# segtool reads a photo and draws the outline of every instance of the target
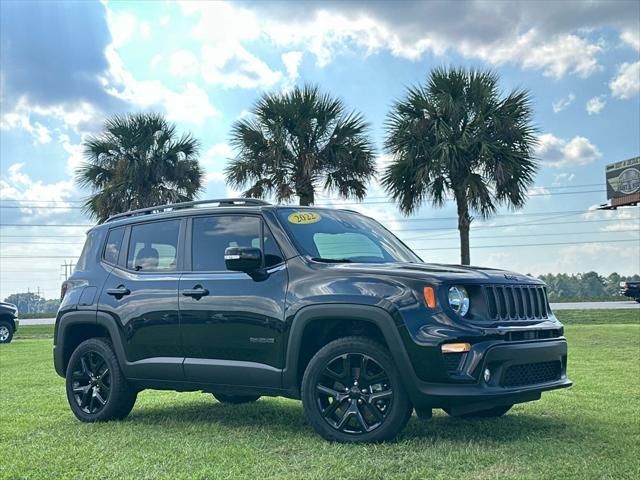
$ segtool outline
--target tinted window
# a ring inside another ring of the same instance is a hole
[[[75,267],[75,270],[80,271],[84,271],[87,269],[88,263],[87,261],[89,256],[94,249],[100,247],[95,245],[97,238],[97,231],[90,231],[87,235],[83,249]],[[93,254],[97,256],[97,251]]]
[[[157,222],[132,226],[129,245],[127,265],[129,269],[146,272],[161,271],[175,271],[177,267],[177,249],[180,223],[177,219],[173,221]]]
[[[118,228],[110,231],[108,236],[107,241],[104,252],[104,260],[108,262],[113,264],[117,264],[123,238],[124,234],[124,228]]]
[[[260,241],[261,219],[257,217],[244,217],[238,216],[197,217],[193,219],[192,246],[192,270],[197,271],[225,271],[224,254],[226,248],[239,246],[260,248]]]
[[[282,254],[277,244],[268,227],[264,224],[264,248],[263,246],[265,261],[265,267],[268,268],[279,264],[283,262]]]
[[[284,228],[302,254],[321,259],[376,263],[385,262],[421,262],[419,257],[387,230],[374,220],[353,212],[323,209],[287,208],[278,208],[277,214]]]

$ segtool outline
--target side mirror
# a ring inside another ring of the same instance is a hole
[[[247,247],[229,247],[225,249],[224,258],[226,268],[231,271],[238,271],[248,273],[256,272],[262,265],[262,253],[259,248]]]

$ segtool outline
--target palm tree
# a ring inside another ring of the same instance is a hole
[[[374,148],[367,135],[368,125],[360,114],[353,112],[347,113],[342,101],[320,92],[317,87],[297,87],[286,93],[266,94],[255,105],[252,118],[239,120],[232,127],[231,144],[238,154],[225,169],[229,184],[235,188],[242,188],[249,183],[245,196],[259,198],[274,195],[278,202],[284,202],[297,195],[300,205],[314,204],[316,190],[320,188],[337,192],[341,198],[354,197],[361,200],[365,195],[367,182],[375,175]]]
[[[143,113],[123,116],[116,115],[106,121],[103,132],[96,136],[88,137],[84,142],[85,161],[76,171],[76,180],[80,186],[89,188],[92,192],[84,204],[84,211],[100,222],[104,222],[111,215],[134,209],[169,203],[192,200],[202,189],[203,172],[198,162],[199,142],[189,134],[178,135],[175,125],[167,122],[161,114]]]
[[[534,154],[536,131],[532,124],[531,94],[525,90],[515,90],[502,97],[499,91],[497,75],[491,72],[440,68],[432,71],[425,86],[409,87],[404,98],[394,104],[386,120],[385,148],[392,156],[392,161],[383,174],[382,183],[405,214],[411,214],[427,200],[434,206],[442,207],[449,197],[456,201],[461,249],[461,264],[470,264],[469,233],[472,211],[484,218],[493,215],[501,204],[516,209],[523,206],[538,167]]]

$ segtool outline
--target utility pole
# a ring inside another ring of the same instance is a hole
[[[66,261],[60,266],[64,268],[64,277],[65,281],[67,280],[69,276],[73,273],[73,269],[75,265],[72,260],[68,262]]]

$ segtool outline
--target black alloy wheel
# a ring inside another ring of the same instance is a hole
[[[120,368],[117,358],[110,340],[106,338],[92,338],[81,343],[72,354],[66,369],[66,389],[68,401],[72,411],[77,418],[84,422],[98,422],[124,418],[129,414],[135,403],[137,396],[137,390],[128,382]]]
[[[316,402],[324,418],[331,427],[341,432],[355,434],[370,432],[377,428],[382,424],[390,410],[393,400],[393,389],[388,375],[385,371],[374,359],[367,355],[359,353],[348,353],[335,357],[325,367],[316,386]]]
[[[102,410],[105,406],[110,397],[111,387],[111,374],[108,366],[104,358],[97,351],[88,351],[79,357],[73,366],[72,379],[72,385],[73,397],[78,407],[84,412],[88,414],[95,414]]]
[[[350,443],[381,442],[393,439],[403,429],[410,417],[413,410],[408,396],[402,384],[399,374],[387,349],[379,343],[367,337],[345,337],[333,341],[321,348],[313,357],[307,366],[302,381],[302,399],[306,416],[313,428],[324,438],[331,441]]]

